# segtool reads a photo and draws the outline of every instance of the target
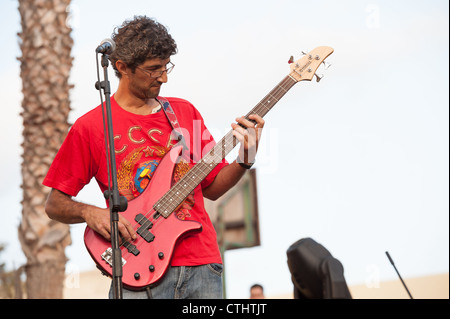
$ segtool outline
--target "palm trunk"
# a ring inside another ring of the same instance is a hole
[[[69,92],[71,86],[68,82],[72,61],[70,54],[73,43],[70,34],[71,30],[66,24],[68,6],[71,0],[19,0],[22,31],[19,35],[22,58],[20,56],[23,99],[22,103],[23,131],[22,180],[23,198],[22,220],[19,229],[19,237],[23,251],[27,259],[26,271],[27,279],[27,298],[62,298],[63,284],[66,264],[65,247],[71,243],[69,226],[50,220],[47,216],[44,209],[49,189],[42,185],[42,181],[69,128],[68,117],[70,109]]]

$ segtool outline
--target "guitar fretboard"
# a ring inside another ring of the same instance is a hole
[[[154,204],[153,208],[159,213],[166,218],[172,213],[201,182],[226,156],[239,142],[234,136],[231,129],[202,159],[198,162],[164,195]],[[297,81],[288,75],[257,104],[245,117],[247,120],[250,114],[257,114],[264,117],[273,107],[289,90]]]

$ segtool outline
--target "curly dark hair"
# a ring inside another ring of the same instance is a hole
[[[172,55],[177,53],[177,46],[174,40],[168,32],[165,26],[152,19],[145,16],[134,16],[134,19],[124,21],[122,25],[114,30],[112,38],[116,45],[115,50],[110,54],[109,58],[117,76],[121,79],[121,75],[115,65],[118,60],[121,60],[134,72],[137,66],[143,63],[148,59],[156,58],[167,59]]]

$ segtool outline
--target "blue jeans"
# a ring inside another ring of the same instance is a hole
[[[223,299],[223,294],[222,279],[223,265],[214,263],[200,266],[183,266],[169,267],[161,282],[156,286],[150,289],[150,294],[147,290],[141,291],[133,291],[123,288],[123,299],[146,299],[150,298],[157,299]],[[109,293],[109,299],[113,298],[113,289],[112,284]]]

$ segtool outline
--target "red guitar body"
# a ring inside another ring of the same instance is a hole
[[[155,211],[152,206],[171,188],[172,178],[177,159],[181,151],[182,146],[175,146],[162,159],[149,184],[142,194],[129,202],[127,210],[121,214],[131,223],[138,232],[138,238],[132,242],[123,244],[121,248],[123,271],[122,283],[127,289],[140,290],[159,281],[163,276],[168,268],[176,243],[182,236],[192,232],[202,231],[202,226],[199,222],[191,221],[184,221],[177,218],[175,214],[171,214],[166,218]],[[112,258],[111,243],[87,226],[84,236],[86,248],[100,269],[112,277]]]

